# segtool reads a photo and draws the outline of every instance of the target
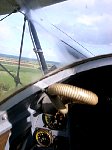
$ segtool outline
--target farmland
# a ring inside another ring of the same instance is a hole
[[[37,80],[41,77],[42,77],[42,74],[39,66],[36,60],[23,58],[22,59],[20,67],[20,71],[19,75],[20,81],[22,84],[18,84],[18,86],[16,86],[16,83],[14,79],[17,77],[18,63],[18,58],[14,56],[11,57],[10,55],[0,55],[0,102],[6,97],[13,93],[19,89],[30,83],[31,83]]]

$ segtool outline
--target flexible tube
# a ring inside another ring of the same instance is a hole
[[[83,104],[96,105],[98,102],[98,96],[94,93],[90,91],[74,86],[66,84],[59,83],[55,83],[57,84],[54,84],[48,87],[47,91],[49,95],[57,95],[67,98],[69,101],[69,99],[72,100],[73,103],[79,103]]]

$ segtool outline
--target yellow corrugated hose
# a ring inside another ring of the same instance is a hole
[[[98,96],[94,93],[90,91],[86,90],[85,89],[70,85],[67,84],[57,83],[55,84],[54,84],[48,87],[47,91],[49,95],[56,95],[64,97],[68,99],[68,103],[69,101],[69,100],[73,102],[74,103],[87,104],[92,105],[96,105],[98,102]]]

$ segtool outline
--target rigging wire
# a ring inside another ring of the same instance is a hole
[[[12,15],[13,12],[11,12],[11,13],[0,19],[0,21],[2,21],[11,15]]]
[[[17,12],[19,8],[18,8],[16,9],[15,9],[10,13],[4,17],[0,19],[0,21],[2,21],[14,13],[16,13]]]
[[[73,49],[80,54],[85,58],[87,58],[84,54],[80,52],[72,46],[66,42],[62,40],[60,41],[65,44],[71,48]]]
[[[0,63],[0,65],[9,75],[13,78],[15,83],[16,83],[17,78],[15,78],[17,77],[13,75],[4,65]]]
[[[51,23],[50,24],[58,30],[60,31],[72,40],[83,48],[92,55],[95,56],[95,55],[86,48],[84,46],[74,39],[69,35],[58,27]]]
[[[26,24],[26,17],[24,17],[24,20],[23,29],[21,42],[20,49],[19,59],[17,73],[17,78],[16,85],[17,87],[20,82],[20,78],[19,76],[20,70],[20,66],[22,53],[23,43],[25,30]]]

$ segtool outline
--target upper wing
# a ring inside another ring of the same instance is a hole
[[[51,5],[62,1],[66,1],[64,0],[0,0],[0,15],[2,15],[10,13],[19,8],[26,7],[30,8],[28,9],[33,9],[42,7]]]

